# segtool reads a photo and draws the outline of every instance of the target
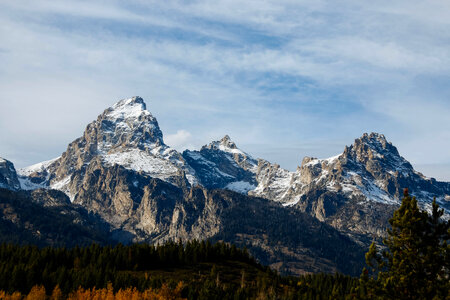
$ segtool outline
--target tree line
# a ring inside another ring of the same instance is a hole
[[[406,189],[401,205],[389,222],[391,226],[382,245],[372,244],[366,255],[367,266],[359,278],[338,274],[311,274],[297,277],[291,276],[281,276],[267,266],[263,266],[253,259],[246,250],[221,242],[212,244],[208,241],[170,242],[160,245],[135,244],[131,245],[101,246],[94,244],[87,247],[60,248],[0,244],[0,299],[180,299],[392,299],[450,299],[450,221],[443,218],[444,212],[434,200],[430,213],[419,209],[416,198],[410,196]]]
[[[144,290],[152,286],[152,281],[142,276],[135,276],[143,271],[165,268],[189,266],[204,262],[220,262],[226,260],[236,260],[262,268],[245,250],[221,242],[212,244],[208,241],[190,241],[184,244],[180,242],[168,242],[162,245],[135,244],[126,246],[120,244],[115,246],[101,246],[94,244],[88,247],[60,248],[47,247],[43,248],[29,245],[24,246],[5,244],[0,244],[0,290],[11,292],[18,291],[24,293],[29,292],[34,285],[42,285],[50,292],[57,284],[65,294],[80,287],[87,288],[106,288],[108,283],[113,283],[115,290],[132,286]]]

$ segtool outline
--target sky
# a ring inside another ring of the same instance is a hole
[[[354,0],[310,1],[297,0],[253,1],[138,1],[83,1],[1,0],[0,8],[0,155],[14,162],[18,168],[59,156],[71,141],[82,135],[85,126],[105,109],[121,99],[137,95],[143,97],[149,110],[158,120],[167,144],[179,150],[196,149],[228,134],[240,148],[254,156],[274,162],[289,170],[295,170],[304,156],[327,157],[338,154],[366,131],[383,133],[416,168],[428,176],[450,182],[450,0],[365,1]]]

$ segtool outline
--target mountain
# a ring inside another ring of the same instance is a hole
[[[369,134],[365,133],[361,138],[356,139],[353,145],[345,148],[343,153],[326,159],[319,159],[311,157],[305,157],[295,172],[290,172],[262,159],[255,159],[238,148],[227,135],[221,140],[202,147],[200,151],[184,151],[183,156],[196,172],[202,185],[208,188],[224,188],[267,198],[282,203],[286,206],[302,205],[301,200],[312,191],[320,189],[343,195],[348,198],[359,196],[367,201],[388,204],[399,204],[404,187],[408,188],[410,193],[415,196],[421,201],[423,206],[427,208],[434,198],[445,208],[449,210],[448,201],[450,193],[450,183],[437,181],[433,178],[429,178],[414,170],[411,164],[399,154],[398,150],[382,134],[374,133]],[[317,212],[317,217],[323,220],[324,216]],[[239,189],[233,186],[247,187]]]
[[[144,101],[139,97],[121,100],[98,116],[96,120],[86,126],[83,136],[70,143],[66,151],[58,158],[31,166],[20,170],[23,188],[32,189],[39,187],[48,187],[64,191],[74,201],[85,176],[91,165],[101,165],[107,167],[117,165],[161,179],[178,185],[195,183],[195,179],[180,153],[164,144],[163,135],[156,120],[146,108]]]
[[[18,190],[21,188],[15,168],[13,164],[9,161],[0,157],[0,188],[4,188],[12,190]]]
[[[141,242],[158,243],[170,240],[208,239],[231,242],[249,248],[261,262],[294,274],[324,271],[358,274],[364,249],[333,228],[297,210],[287,210],[279,204],[267,199],[253,197],[227,190],[221,187],[242,191],[239,186],[250,180],[251,189],[256,187],[257,181],[251,178],[258,168],[256,161],[243,152],[227,137],[202,148],[200,154],[193,152],[181,154],[164,144],[162,133],[155,118],[147,110],[142,98],[134,97],[120,101],[100,114],[97,119],[88,125],[82,136],[69,144],[66,151],[58,158],[19,170],[20,180],[24,189],[46,188],[59,190],[67,194],[73,207],[81,207],[98,216],[110,227],[110,239],[115,242]],[[200,156],[204,157],[203,161],[197,160]],[[213,163],[218,166],[210,170]]]
[[[408,188],[411,194],[417,197],[421,206],[429,210],[434,196],[449,216],[450,208],[450,183],[436,181],[414,170],[411,164],[399,154],[398,150],[382,134],[370,133],[359,138],[350,146],[345,148],[342,154],[326,159],[319,159],[306,156],[295,172],[290,172],[277,165],[261,159],[256,160],[238,148],[227,135],[220,141],[214,142],[198,151],[186,151],[182,154],[186,160],[198,174],[202,174],[205,178],[200,177],[199,182],[209,188],[222,188],[234,190],[242,193],[265,198],[278,202],[291,209],[297,209],[331,225],[350,236],[359,242],[368,243],[374,238],[381,238],[384,234],[389,218],[400,203],[403,189]]]
[[[382,237],[388,224],[388,220],[399,203],[402,189],[409,188],[410,193],[417,196],[421,205],[427,209],[433,197],[437,197],[440,204],[449,212],[450,184],[428,178],[417,172],[380,133],[365,134],[344,150],[342,154],[326,159],[306,158],[294,173],[262,159],[256,159],[240,149],[228,136],[204,146],[199,150],[186,150],[182,154],[166,145],[157,121],[147,109],[142,97],[133,97],[118,102],[106,110],[87,126],[82,136],[71,143],[60,157],[19,170],[19,181],[24,190],[33,190],[39,188],[54,189],[64,192],[70,199],[70,205],[80,207],[97,216],[109,226],[109,239],[114,241],[159,243],[170,240],[212,239],[246,245],[260,261],[289,273],[297,273],[325,271],[359,272],[358,261],[362,262],[364,249],[372,239]]]
[[[434,196],[449,216],[450,208],[449,198],[450,192],[450,183],[439,182],[432,178],[428,178],[413,169],[410,163],[400,156],[397,149],[382,134],[370,133],[355,140],[354,144],[345,148],[342,154],[326,159],[304,158],[301,167],[297,170],[295,175],[298,179],[286,196],[295,208],[313,215],[317,218],[330,224],[336,228],[351,235],[364,235],[368,237],[383,237],[388,220],[400,203],[403,189],[408,188],[409,192],[416,197],[423,208],[429,210]]]
[[[202,147],[200,151],[196,151],[184,150],[183,157],[190,166],[194,169],[200,184],[209,189],[214,188],[224,188],[244,193],[254,189],[258,183],[254,177],[257,167],[258,161],[236,147],[236,145],[227,134],[222,140],[213,142],[208,145]]]
[[[323,160],[306,157],[298,171],[302,188],[301,194],[307,194],[310,190],[319,188],[343,194],[348,197],[360,196],[370,201],[389,204],[394,203],[399,203],[404,188],[408,188],[410,193],[416,196],[426,207],[435,196],[438,202],[448,210],[445,197],[450,194],[450,183],[439,182],[432,178],[428,178],[413,169],[412,165],[401,156],[396,148],[380,133],[365,134],[360,138],[356,139],[353,145],[346,147],[343,153],[337,156]]]
[[[189,165],[195,170],[199,183],[208,188],[218,188],[232,190],[238,192],[255,196],[259,196],[284,203],[281,199],[292,183],[293,174],[277,165],[261,159],[255,159],[248,154],[238,148],[228,135],[227,135],[219,141],[216,141],[204,146],[198,151],[184,150],[183,156]]]

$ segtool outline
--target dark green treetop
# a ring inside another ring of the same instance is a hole
[[[362,274],[360,292],[365,298],[374,299],[448,299],[450,287],[450,222],[441,218],[445,212],[439,208],[435,198],[432,204],[432,210],[431,215],[424,211],[419,209],[416,199],[408,194],[409,190],[405,189],[404,194],[400,208],[396,210],[393,217],[389,221],[391,228],[387,232],[387,237],[383,240],[384,247],[377,247],[373,242],[366,254],[366,262],[372,272],[365,269]]]

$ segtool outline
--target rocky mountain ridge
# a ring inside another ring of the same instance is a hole
[[[94,242],[107,243],[121,243],[139,242],[158,243],[171,240],[209,239],[213,241],[225,241],[242,247],[246,246],[259,261],[284,273],[299,274],[310,272],[343,272],[349,274],[357,274],[360,270],[364,249],[330,226],[296,210],[287,210],[277,203],[266,199],[246,196],[236,192],[219,189],[208,190],[200,186],[182,187],[126,168],[120,165],[106,166],[97,161],[91,163],[74,201],[70,202],[69,198],[62,192],[50,189],[41,189],[6,193],[0,188],[0,213],[5,227],[13,229],[13,235],[0,232],[0,239],[7,241],[20,237],[21,242],[57,245],[65,241],[69,244]],[[70,242],[65,240],[59,232],[62,227],[74,234]],[[40,229],[43,221],[48,224],[45,232]],[[92,217],[87,218],[87,213],[96,217],[97,224]],[[57,228],[51,229],[54,223],[59,224]],[[44,221],[49,218],[56,221]],[[57,223],[65,220],[64,224]]]
[[[205,146],[199,151],[184,151],[193,158],[197,156],[197,161],[206,162],[210,178],[221,178],[221,185],[209,186],[229,189],[233,189],[234,183],[247,188],[234,189],[239,192],[272,200],[292,209],[297,209],[331,225],[359,241],[366,242],[374,238],[382,238],[390,217],[395,209],[400,203],[403,189],[408,188],[411,194],[417,197],[420,205],[425,209],[430,209],[434,197],[445,210],[448,219],[450,210],[450,183],[436,181],[414,170],[411,164],[399,154],[398,150],[380,133],[365,133],[350,146],[346,146],[342,154],[326,159],[319,159],[306,156],[295,172],[284,170],[280,166],[261,159],[255,160],[246,153],[245,160],[253,163],[250,168],[239,168],[239,153],[245,153],[238,149],[233,156],[218,147],[205,151]],[[203,173],[202,169],[197,168],[192,160],[187,159],[198,173]],[[247,176],[235,177],[239,172],[245,171]],[[229,172],[230,166],[234,167],[233,172]],[[227,136],[227,142],[231,142]]]
[[[106,110],[94,121],[87,125],[83,135],[68,145],[67,149],[60,157],[19,170],[23,189],[45,188],[51,188],[60,190],[66,193],[73,202],[91,163],[100,163],[105,166],[121,165],[128,169],[132,169],[169,182],[176,183],[185,180],[188,185],[196,182],[191,169],[184,161],[182,155],[163,143],[163,135],[156,120],[146,108],[144,101],[140,96],[122,100]]]
[[[422,206],[426,208],[434,196],[449,213],[450,183],[438,182],[415,171],[384,136],[376,133],[366,134],[344,149],[342,154],[326,159],[306,157],[296,171],[291,172],[262,159],[255,159],[237,147],[228,135],[197,150],[188,150],[180,153],[166,145],[157,121],[147,109],[142,97],[133,97],[118,102],[106,110],[87,126],[82,136],[71,143],[60,157],[19,170],[18,181],[9,185],[16,188],[19,181],[24,190],[55,189],[66,193],[72,204],[99,215],[110,227],[112,240],[127,242],[132,241],[161,242],[170,239],[188,240],[210,238],[253,246],[258,257],[273,265],[283,266],[293,272],[318,271],[310,264],[304,265],[299,261],[320,261],[322,270],[335,270],[345,267],[337,264],[335,255],[342,255],[351,260],[345,253],[331,251],[326,245],[329,241],[333,247],[341,244],[357,253],[362,253],[353,241],[365,246],[374,238],[383,237],[388,218],[399,203],[402,189],[406,187],[417,197]],[[316,241],[310,245],[304,236]],[[289,228],[297,228],[300,232],[294,232]],[[347,235],[354,241],[346,240]]]
[[[262,159],[257,160],[237,148],[228,136],[221,140],[211,143],[222,147],[205,146],[199,151],[191,151],[187,150],[182,154],[197,172],[207,177],[199,181],[207,188],[226,188],[256,196],[264,197],[282,203],[286,206],[295,206],[306,195],[313,190],[321,189],[342,194],[346,197],[360,196],[369,201],[395,205],[399,204],[403,188],[408,187],[412,195],[416,195],[426,209],[435,196],[442,206],[448,210],[449,183],[439,182],[432,178],[428,178],[413,169],[410,163],[400,156],[396,148],[382,134],[370,133],[356,139],[354,144],[345,148],[342,154],[326,159],[319,159],[306,156],[295,172],[290,172]],[[233,144],[233,153],[222,144],[226,142]],[[240,162],[246,162],[246,166],[241,166]],[[238,190],[235,186],[243,187]]]
[[[154,178],[158,178],[178,186],[201,185],[207,189],[228,189],[253,196],[263,197],[308,212],[322,221],[334,213],[339,203],[319,200],[317,195],[332,195],[339,198],[344,202],[356,199],[390,205],[399,204],[402,189],[407,187],[412,195],[416,195],[423,207],[427,208],[434,197],[449,212],[450,183],[440,182],[422,175],[414,170],[410,163],[400,156],[397,149],[380,133],[365,134],[351,145],[345,148],[342,154],[326,159],[320,159],[305,157],[295,172],[284,170],[280,166],[261,159],[255,159],[237,147],[229,136],[204,146],[198,151],[186,150],[181,154],[164,143],[163,136],[157,121],[146,108],[144,101],[139,97],[133,97],[118,102],[106,110],[94,121],[88,125],[82,137],[71,143],[61,157],[20,170],[20,179],[23,188],[49,187],[64,191],[74,201],[91,163],[106,166],[121,165],[128,169],[143,173]]]

